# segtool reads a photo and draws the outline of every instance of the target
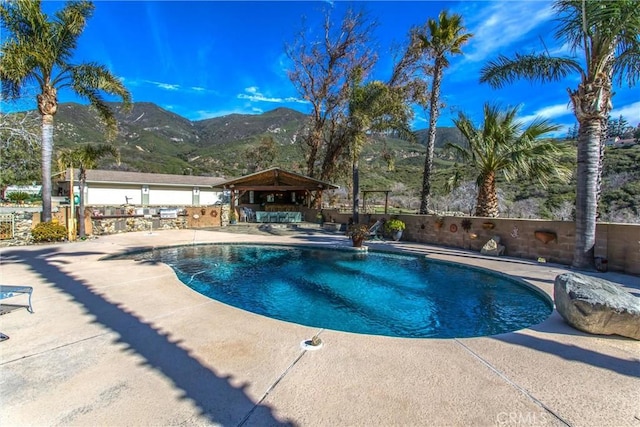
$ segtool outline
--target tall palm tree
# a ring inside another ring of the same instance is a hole
[[[512,58],[501,56],[496,60],[488,63],[481,71],[481,82],[487,82],[494,87],[501,87],[520,78],[543,82],[559,81],[571,74],[577,74],[581,80],[576,90],[567,90],[579,125],[578,136],[576,205],[576,239],[572,265],[576,268],[591,268],[594,264],[594,253],[599,181],[607,119],[612,107],[612,87],[614,83],[620,84],[625,81],[632,87],[640,76],[640,9],[636,0],[559,0],[554,4],[559,16],[555,38],[568,45],[576,57],[552,57],[548,53],[536,54],[517,54]]]
[[[0,58],[0,82],[2,86],[2,95],[4,99],[18,99],[22,89],[31,84],[36,84],[40,92],[37,96],[38,110],[42,117],[42,175],[43,221],[51,221],[51,165],[53,149],[53,126],[58,104],[57,93],[64,88],[69,88],[82,98],[87,99],[105,122],[112,135],[116,125],[114,114],[102,97],[102,93],[119,96],[127,108],[130,104],[131,96],[120,80],[105,67],[94,63],[74,64],[72,59],[78,40],[94,10],[94,5],[88,1],[70,1],[51,18],[42,12],[40,0],[16,0],[0,2],[0,19],[3,31],[3,40]]]
[[[113,156],[119,163],[120,154],[117,148],[110,144],[87,144],[85,145],[63,149],[58,152],[57,159],[58,169],[62,172],[71,167],[71,174],[74,174],[74,168],[79,168],[78,180],[79,184],[79,210],[78,215],[79,223],[79,227],[78,231],[81,238],[86,237],[85,220],[85,203],[84,196],[86,184],[87,170],[96,168],[100,159],[108,155]],[[70,190],[70,202],[73,203],[73,187]]]
[[[544,187],[552,177],[566,182],[570,176],[570,171],[559,163],[560,156],[567,155],[569,147],[547,140],[538,139],[551,132],[559,130],[561,126],[553,125],[545,120],[537,119],[525,127],[523,123],[517,120],[518,107],[510,107],[502,111],[499,106],[484,104],[484,123],[479,129],[462,111],[454,122],[469,144],[464,145],[449,143],[446,148],[453,151],[462,161],[465,173],[455,174],[451,183],[454,187],[458,178],[464,174],[474,174],[478,188],[476,216],[495,217],[499,216],[496,180],[500,173],[508,181],[519,177],[535,179]]]
[[[414,138],[409,128],[409,122],[412,117],[412,112],[409,106],[405,101],[405,94],[402,87],[393,87],[380,81],[372,81],[362,85],[360,76],[357,72],[352,80],[347,125],[347,135],[351,142],[349,149],[352,163],[353,193],[353,220],[356,224],[359,220],[359,158],[362,150],[372,134],[392,130],[399,132],[409,138]]]
[[[420,214],[427,214],[431,190],[431,176],[433,165],[433,158],[435,143],[437,122],[440,110],[440,93],[442,80],[445,68],[449,66],[448,56],[462,54],[461,47],[474,35],[463,32],[467,29],[462,25],[462,17],[457,14],[448,15],[446,11],[439,13],[438,20],[429,19],[427,23],[427,33],[418,34],[418,39],[421,49],[434,60],[432,86],[429,98],[429,125],[421,194]]]

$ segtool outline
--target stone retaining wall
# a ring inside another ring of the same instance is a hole
[[[39,213],[35,214],[29,211],[12,212],[13,218],[13,237],[1,240],[0,241],[0,246],[14,246],[27,245],[33,242],[31,231],[34,225],[33,217],[40,217]]]
[[[483,245],[494,236],[500,236],[501,244],[506,247],[505,255],[513,257],[537,260],[541,258],[548,262],[570,265],[573,257],[575,234],[575,223],[568,221],[556,221],[521,219],[466,217],[423,215],[392,215],[406,222],[406,228],[402,236],[402,240],[466,249],[479,252]],[[623,272],[640,276],[640,225],[630,224],[598,223],[596,229],[596,239],[595,256],[606,260],[609,270]],[[323,209],[323,217],[332,219],[338,223],[348,223],[351,214],[341,214],[337,210]],[[392,216],[377,214],[360,214],[360,221],[371,224],[380,218]],[[466,219],[471,223],[468,231],[464,230],[462,221]],[[438,217],[444,221],[440,227],[436,224]]]

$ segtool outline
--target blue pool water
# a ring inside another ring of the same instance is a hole
[[[421,257],[375,252],[362,253],[314,248],[249,245],[208,245],[159,249],[135,255],[135,259],[161,261],[171,266],[181,281],[201,294],[238,308],[270,317],[309,326],[365,334],[418,338],[425,337],[449,338],[493,335],[525,328],[543,321],[552,313],[552,305],[546,297],[515,280],[483,270],[473,269],[456,264],[438,262]]]

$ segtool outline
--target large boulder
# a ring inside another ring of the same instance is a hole
[[[606,280],[575,273],[564,273],[556,277],[554,285],[554,298],[557,310],[567,323],[579,330],[590,333],[608,335],[619,335],[640,340],[640,298],[634,296],[617,285]]]
[[[482,247],[480,252],[484,255],[499,256],[503,254],[505,250],[505,246],[500,244],[500,237],[496,235],[491,239]]]

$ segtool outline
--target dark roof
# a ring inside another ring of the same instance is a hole
[[[206,187],[221,188],[220,184],[224,182],[225,178],[214,177],[183,175],[163,174],[108,170],[86,170],[87,177],[86,182],[91,183],[135,184],[148,185],[155,185],[199,187]],[[65,176],[65,181],[70,181],[70,169],[67,169]],[[75,174],[74,178],[78,177],[75,169]]]
[[[226,189],[240,189],[249,190],[253,189],[264,190],[270,189],[277,190],[300,190],[304,189],[312,191],[319,190],[334,189],[339,188],[339,186],[299,174],[286,171],[276,167],[234,179],[223,182],[219,185]]]

